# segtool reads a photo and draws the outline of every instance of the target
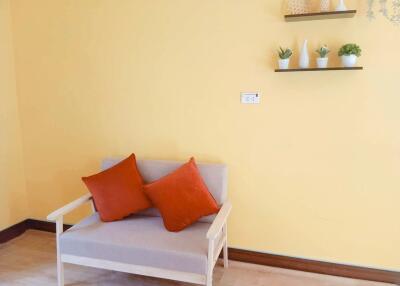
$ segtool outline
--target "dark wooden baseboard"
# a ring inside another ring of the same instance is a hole
[[[286,256],[270,254],[231,248],[229,250],[229,259],[238,261],[251,263],[269,266],[302,271],[323,274],[358,279],[376,281],[389,283],[400,284],[400,272],[384,270],[348,265],[311,260]]]
[[[358,279],[391,283],[400,285],[400,272],[384,270],[326,262],[286,256],[263,253],[253,251],[243,250],[235,248],[229,248],[229,259],[244,262],[268,266],[309,272],[337,276]],[[0,232],[0,243],[6,242],[20,235],[29,229],[37,230],[55,233],[56,229],[55,223],[31,219],[27,219]],[[71,225],[64,224],[64,230],[70,229]]]
[[[32,219],[28,219],[26,220],[28,228],[26,229],[31,229],[36,230],[50,232],[55,233],[56,231],[56,224],[52,222],[38,220]],[[64,225],[64,231],[68,230],[73,225],[65,224]]]
[[[4,243],[12,239],[17,237],[22,234],[27,230],[27,220],[25,220],[20,222],[1,231],[0,232],[0,243]]]
[[[1,231],[0,232],[0,243],[4,243],[17,237],[24,233],[25,231],[30,229],[42,231],[55,233],[56,231],[56,227],[55,223],[51,222],[44,221],[32,219],[27,219],[10,227]],[[73,225],[65,224],[64,225],[64,231],[70,228]]]

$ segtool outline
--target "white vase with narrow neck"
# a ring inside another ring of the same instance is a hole
[[[344,0],[340,0],[338,6],[336,7],[336,11],[346,11],[347,9],[346,5],[345,4]]]
[[[308,50],[308,42],[309,41],[305,40],[302,47],[299,59],[299,67],[303,69],[308,68],[309,68],[309,62],[310,62]]]

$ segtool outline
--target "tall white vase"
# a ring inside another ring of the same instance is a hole
[[[345,4],[344,0],[340,0],[338,6],[336,7],[336,11],[346,11],[347,9],[346,5]]]
[[[309,67],[309,62],[310,62],[309,58],[308,47],[308,42],[309,41],[305,40],[302,47],[299,59],[299,67],[304,69]]]

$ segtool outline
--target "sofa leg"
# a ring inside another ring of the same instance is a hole
[[[60,236],[63,231],[63,220],[64,219],[60,218],[56,221],[56,233],[57,253],[57,281],[58,281],[57,285],[60,286],[64,286],[64,267],[63,263],[61,259],[60,242]]]
[[[62,262],[61,261],[57,261],[57,278],[58,284],[56,285],[60,286],[64,286],[64,266]]]
[[[213,271],[214,265],[214,240],[210,240],[209,242],[208,249],[207,269],[206,282],[206,286],[212,286]]]
[[[228,250],[227,233],[227,225],[225,224],[223,228],[223,233],[225,241],[223,248],[223,256],[224,268],[228,268]]]
[[[229,264],[228,259],[228,250],[227,243],[225,243],[223,249],[223,256],[224,268],[228,268]]]
[[[208,274],[206,280],[206,286],[212,286],[213,278],[212,272]]]

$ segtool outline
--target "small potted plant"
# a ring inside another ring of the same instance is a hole
[[[330,51],[326,45],[325,46],[321,46],[319,49],[315,50],[317,51],[315,52],[319,54],[319,57],[317,59],[317,67],[320,68],[327,68],[329,59],[328,56],[328,55]]]
[[[291,57],[293,53],[291,49],[288,48],[284,49],[281,46],[278,52],[279,58],[279,69],[288,69],[289,67],[290,61],[290,57]]]
[[[342,46],[338,53],[342,60],[342,63],[344,67],[353,67],[355,66],[357,62],[357,58],[361,56],[361,50],[359,46],[355,44],[350,43]]]

